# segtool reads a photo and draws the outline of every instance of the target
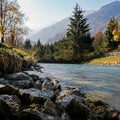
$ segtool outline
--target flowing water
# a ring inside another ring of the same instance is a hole
[[[112,66],[102,66],[88,65],[70,64],[46,64],[40,63],[40,65],[44,67],[44,72],[47,76],[54,77],[62,82],[69,85],[80,87],[82,92],[88,93],[87,94],[88,97],[93,97],[98,98],[103,100],[112,106],[120,110],[120,67]]]

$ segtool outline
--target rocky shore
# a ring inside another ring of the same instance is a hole
[[[0,75],[0,119],[3,120],[30,120],[28,119],[37,120],[120,120],[120,112],[113,108],[112,108],[107,104],[100,100],[94,99],[87,99],[83,93],[81,93],[80,88],[74,87],[75,86],[70,86],[62,87],[59,82],[60,81],[56,80],[46,77],[43,72],[42,74],[41,68],[38,64],[30,67],[30,69],[27,69],[21,72],[12,74]]]

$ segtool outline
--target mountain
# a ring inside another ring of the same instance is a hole
[[[48,43],[46,44],[50,43],[50,44],[55,42],[59,40],[64,38],[65,37],[69,22],[69,17],[68,17],[64,19],[63,19],[55,24],[52,25],[43,29],[42,29],[36,33],[31,36],[30,39],[33,41],[38,41],[36,40],[40,39],[42,44],[45,44]],[[94,12],[93,10],[89,11],[85,11],[84,15],[86,15],[90,14]]]
[[[107,26],[108,23],[111,17],[120,18],[120,1],[115,1],[111,3],[101,7],[100,9],[94,12],[95,11],[90,11],[88,12],[87,10],[86,15],[85,13],[87,20],[88,18],[88,23],[90,23],[91,33],[91,35],[93,35],[97,32],[100,31],[104,31]],[[30,39],[32,40],[37,41],[39,38],[43,44],[51,44],[65,37],[69,22],[69,18],[66,18],[60,21],[55,24],[41,30],[32,36],[31,37]]]
[[[91,14],[87,16],[88,22],[89,24],[90,22],[91,32],[92,35],[99,31],[102,31],[103,32],[107,26],[108,23],[112,16],[113,18],[113,15],[116,19],[120,19],[120,1],[117,1],[113,2],[102,7],[100,8],[102,9],[100,9],[92,14]]]
[[[54,40],[58,35],[60,40],[61,39],[65,36],[62,34],[66,33],[67,26],[69,22],[69,18],[66,18],[64,19],[59,22],[57,22],[57,23],[43,29],[38,32],[30,37],[31,40],[34,41],[38,41],[36,40],[40,39],[42,44],[46,44],[47,42],[47,41],[51,40],[49,41],[53,40],[54,42],[53,38]],[[62,35],[59,35],[60,34]]]

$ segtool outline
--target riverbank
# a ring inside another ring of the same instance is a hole
[[[88,63],[88,64],[95,65],[101,65],[114,66],[120,66],[120,56],[108,56],[110,57],[105,57],[94,59],[89,62]]]
[[[119,115],[119,111],[115,110],[116,109],[110,107],[109,105],[98,99],[94,99],[86,98],[85,96],[78,87],[68,86],[62,87],[58,80],[46,77],[44,73],[42,73],[41,68],[42,67],[38,65],[32,66],[28,69],[17,73],[4,75],[0,80],[0,115],[2,120],[14,120],[12,119],[21,120],[31,119],[38,120],[89,120],[118,120]]]

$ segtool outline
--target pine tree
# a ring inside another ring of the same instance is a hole
[[[83,12],[80,8],[78,4],[76,4],[76,8],[75,6],[72,17],[70,17],[70,21],[69,28],[67,32],[67,40],[68,40],[70,45],[72,46],[73,54],[73,60],[77,62],[79,62],[83,60],[85,51],[87,51],[91,44],[92,44],[92,39],[91,41],[89,30],[90,30],[89,28],[89,24],[87,24],[87,20],[85,17],[84,19]]]
[[[40,41],[40,38],[37,42],[37,53],[40,58],[44,56],[44,47]]]
[[[30,39],[26,39],[24,45],[25,50],[26,49],[30,49],[31,47],[31,43]]]

